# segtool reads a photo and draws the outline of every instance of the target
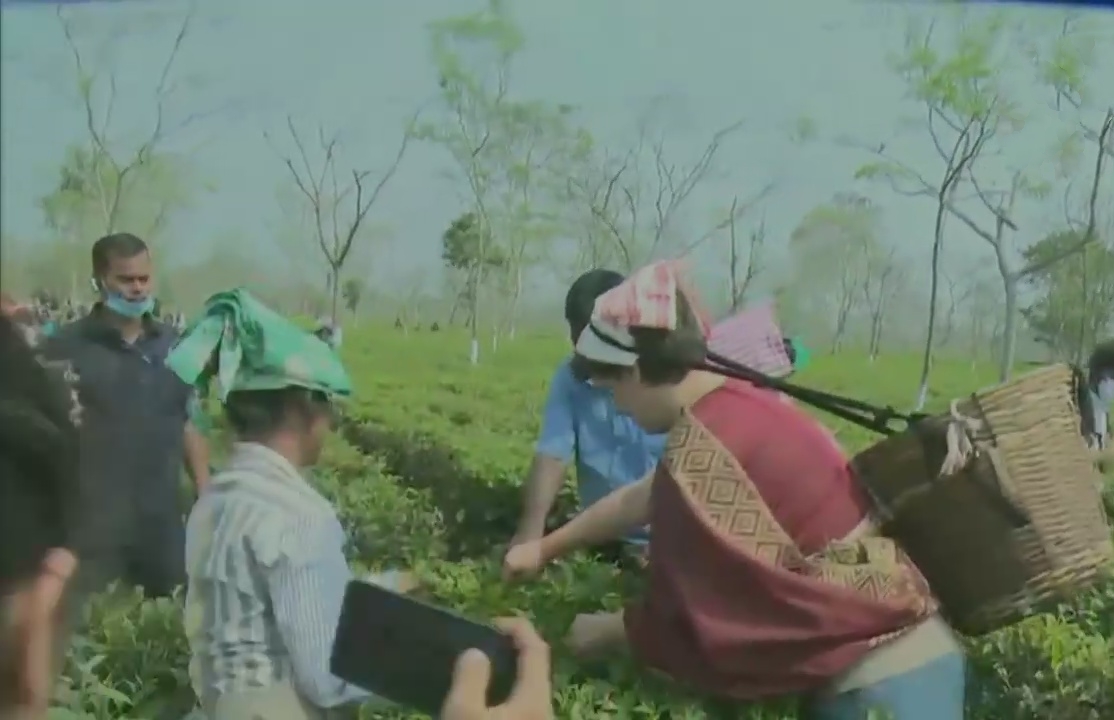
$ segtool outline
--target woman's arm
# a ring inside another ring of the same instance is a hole
[[[268,573],[268,584],[278,628],[291,659],[295,676],[295,685],[306,701],[320,708],[330,708],[349,703],[370,700],[372,695],[335,677],[329,670],[330,658],[346,586],[352,576],[343,554],[343,531],[335,521],[323,521],[305,524],[291,531],[282,544],[293,544],[301,550],[285,557]]]
[[[625,486],[609,494],[579,514],[563,526],[541,540],[542,560],[547,562],[581,548],[591,546],[621,537],[633,529],[648,524],[649,520],[652,483],[655,469],[638,481]]]

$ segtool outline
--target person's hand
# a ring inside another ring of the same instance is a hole
[[[389,570],[382,573],[373,573],[365,576],[364,581],[375,585],[379,585],[400,594],[408,594],[420,588],[420,582],[416,575],[410,571],[396,570]]]
[[[542,549],[542,541],[538,539],[514,545],[508,549],[503,562],[503,574],[504,580],[510,580],[533,577],[539,573],[544,564]]]
[[[606,612],[600,613],[578,614],[574,620],[566,639],[566,643],[573,654],[580,658],[587,659],[597,656],[603,652],[613,648],[626,635],[621,614]]]
[[[420,586],[420,582],[416,575],[409,571],[401,571],[397,573],[395,589],[399,594],[408,594],[418,590]]]
[[[512,547],[529,542],[540,540],[545,534],[545,527],[535,527],[527,525],[519,526],[519,528],[512,539],[508,547]]]
[[[493,707],[487,707],[486,696],[491,677],[491,665],[487,656],[479,650],[468,650],[459,657],[454,670],[451,688],[440,713],[441,720],[549,720],[553,718],[550,656],[548,646],[528,621],[518,618],[497,620],[496,625],[512,638],[518,652],[516,682],[506,703]]]

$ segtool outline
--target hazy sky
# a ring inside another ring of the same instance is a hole
[[[654,97],[668,97],[671,148],[677,160],[693,159],[713,130],[738,118],[747,118],[748,128],[721,152],[722,176],[700,188],[687,217],[696,235],[710,210],[776,179],[778,188],[765,206],[770,243],[782,245],[803,212],[840,190],[859,189],[886,206],[889,231],[906,252],[927,259],[933,217],[930,201],[899,199],[881,185],[853,184],[852,173],[868,157],[823,140],[840,135],[882,140],[912,164],[931,172],[939,164],[922,129],[899,130],[903,118],[916,117],[917,107],[903,100],[903,86],[887,67],[887,54],[899,50],[912,13],[938,12],[920,6],[828,0],[749,2],[734,0],[569,0],[546,2],[521,0],[513,5],[528,40],[513,78],[519,93],[577,105],[588,128],[603,142],[622,142]],[[172,110],[179,120],[191,111],[208,114],[175,138],[174,147],[187,149],[211,190],[174,223],[175,244],[204,244],[236,234],[261,249],[281,216],[275,190],[289,177],[261,134],[268,130],[281,135],[288,112],[307,130],[317,123],[343,129],[347,162],[383,168],[396,148],[404,119],[437,90],[428,52],[427,22],[482,6],[480,0],[199,0],[197,21],[178,68],[187,81]],[[67,145],[82,141],[83,116],[74,91],[71,65],[53,7],[4,2],[2,29],[2,224],[4,232],[29,239],[44,232],[35,200],[50,191]],[[151,118],[151,90],[185,4],[143,1],[80,4],[73,9],[89,52],[102,48],[102,67],[117,69],[119,89],[115,138],[125,148]],[[373,215],[399,238],[377,264],[395,273],[420,264],[437,265],[440,232],[464,207],[460,193],[443,178],[448,158],[434,146],[416,146]],[[1048,111],[1050,93],[1035,82],[1031,67],[1018,67],[1013,85],[1019,99],[1034,115],[1033,125],[1002,152],[1001,168],[1018,165],[1051,175],[1048,150],[1068,124]],[[1023,216],[1022,236],[1039,237],[1061,218],[1057,199],[1044,206],[1032,202]],[[1114,13],[1093,19],[1107,39],[1100,65],[1114,69]],[[804,146],[791,142],[790,133],[801,116],[814,120],[822,138]],[[704,249],[703,267],[724,258],[723,246]],[[956,245],[981,253],[977,240],[957,233]],[[1099,93],[1114,101],[1114,79]],[[1026,7],[1013,12],[1039,17],[1043,11]]]

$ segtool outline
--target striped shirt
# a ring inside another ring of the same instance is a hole
[[[370,695],[330,674],[329,661],[345,587],[352,576],[343,554],[345,535],[331,505],[305,481],[296,468],[280,455],[257,443],[236,443],[227,467],[216,475],[191,512],[187,525],[186,556],[188,578],[184,626],[191,650],[190,679],[203,707],[211,709],[222,694],[292,683],[306,701],[322,709],[370,699]]]

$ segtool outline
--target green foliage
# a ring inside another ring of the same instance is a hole
[[[1053,89],[1058,98],[1078,107],[1086,104],[1092,98],[1089,75],[1094,65],[1101,36],[1094,25],[1077,17],[1064,20],[1063,30],[1046,51],[1039,69],[1040,78],[1044,84]]]
[[[891,59],[892,66],[907,82],[913,98],[956,120],[956,125],[963,126],[968,118],[994,117],[1018,126],[1023,120],[1018,108],[1006,98],[1000,85],[1000,70],[1007,61],[1012,40],[1004,13],[996,13],[975,21],[966,19],[950,27],[955,32],[942,40],[935,26],[924,29],[910,29],[904,54]]]
[[[506,260],[501,251],[491,246],[490,232],[485,238],[479,219],[475,213],[465,213],[454,220],[442,235],[442,260],[448,268],[482,276],[505,264]]]
[[[103,150],[83,145],[75,145],[68,148],[52,191],[38,200],[38,206],[49,232],[47,237],[38,239],[24,250],[18,265],[34,286],[47,289],[62,297],[78,294],[83,288],[89,272],[89,249],[93,241],[107,233],[126,228],[158,248],[161,236],[176,213],[188,207],[197,190],[187,158],[167,153],[149,153],[131,166],[122,167]],[[171,254],[173,248],[160,248],[162,259]]]
[[[121,167],[110,155],[95,147],[76,145],[68,148],[54,189],[38,202],[47,225],[57,236],[66,241],[94,239],[124,227],[146,239],[154,240],[174,214],[188,206],[194,191],[185,159],[171,154],[147,154],[133,165]]]
[[[73,712],[86,713],[97,719],[145,720],[164,717],[181,717],[193,706],[194,700],[188,677],[188,649],[182,624],[182,609],[179,600],[145,601],[139,591],[116,590],[94,599],[85,610],[87,632],[75,639],[70,650],[64,675],[57,693],[57,703]]]
[[[363,292],[365,288],[365,283],[357,278],[346,278],[341,285],[341,294],[345,308],[351,313],[355,313],[363,296]]]
[[[358,571],[411,566],[422,581],[422,596],[477,618],[523,613],[536,623],[555,648],[555,703],[558,718],[733,718],[781,720],[798,717],[791,701],[741,708],[696,697],[674,684],[644,672],[625,659],[589,666],[574,662],[563,649],[562,638],[576,613],[620,606],[639,592],[640,576],[583,554],[552,565],[536,583],[509,586],[499,579],[500,553],[513,531],[519,508],[521,474],[527,465],[548,378],[568,349],[562,337],[538,338],[508,344],[485,366],[473,367],[442,352],[455,331],[404,334],[371,328],[351,333],[342,350],[356,382],[359,399],[350,406],[343,436],[331,439],[315,477],[318,487],[334,502],[349,535],[349,553]],[[1108,581],[1054,615],[1038,617],[968,644],[971,673],[967,717],[973,720],[1042,720],[1049,717],[1090,719],[1114,716],[1114,581]],[[177,602],[146,602],[127,594],[99,599],[90,610],[91,628],[74,646],[58,703],[97,720],[116,718],[155,719],[187,707],[192,696],[185,675],[188,659]],[[874,365],[851,353],[818,359],[799,375],[809,385],[886,403],[901,398],[918,375],[916,358],[882,357]],[[965,364],[938,363],[930,408],[945,408],[949,400],[995,381]],[[853,451],[875,440],[868,432],[820,415],[844,445]],[[364,717],[394,720],[417,720],[412,713],[379,711]],[[559,515],[572,509],[572,496],[567,488]]]
[[[1106,337],[1114,319],[1114,248],[1098,239],[1089,242],[1079,230],[1066,230],[1050,234],[1025,249],[1022,254],[1025,266],[1039,269],[1024,276],[1023,281],[1034,299],[1020,311],[1039,342],[1056,350],[1075,349],[1071,357],[1082,358],[1089,348]]]

